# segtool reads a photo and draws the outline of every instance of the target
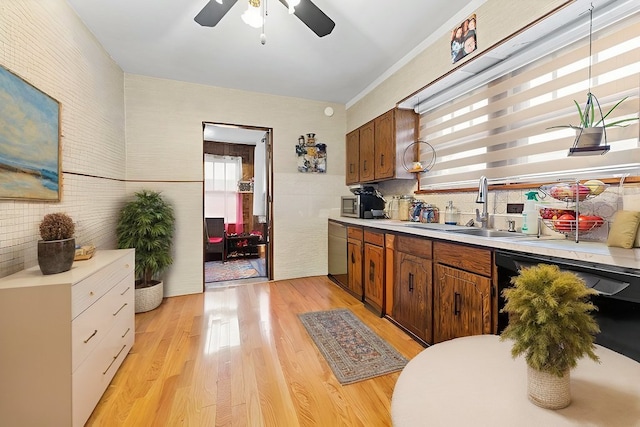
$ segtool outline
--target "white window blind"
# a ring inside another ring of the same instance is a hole
[[[607,141],[611,148],[606,155],[566,157],[568,150],[573,144],[576,132],[571,129],[546,130],[551,126],[572,124],[578,126],[579,119],[574,100],[584,108],[589,87],[598,98],[605,114],[620,98],[629,97],[606,119],[607,123],[629,117],[637,117],[640,104],[640,14],[637,13],[592,35],[592,77],[590,86],[588,77],[589,57],[588,35],[582,40],[519,69],[501,78],[421,115],[421,139],[429,142],[437,152],[437,163],[421,180],[421,190],[475,186],[480,175],[486,175],[492,183],[549,180],[570,176],[593,175],[600,177],[615,176],[619,173],[640,174],[640,127],[636,121],[624,128],[607,127]]]
[[[205,180],[205,198],[204,203],[205,213],[205,217],[223,217],[226,224],[232,223],[237,224],[239,215],[241,219],[241,211],[239,211],[238,192],[238,181],[240,180],[242,171],[242,161],[241,157],[210,155],[212,154],[205,154],[204,174]]]

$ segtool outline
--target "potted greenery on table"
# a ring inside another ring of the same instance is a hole
[[[594,338],[599,329],[590,312],[596,308],[587,298],[597,292],[586,286],[584,281],[572,272],[562,271],[555,265],[540,264],[536,266],[521,269],[519,275],[512,278],[511,282],[514,286],[503,291],[506,302],[503,311],[509,314],[509,322],[500,339],[512,339],[514,343],[511,351],[514,358],[524,353],[528,369],[528,387],[529,399],[538,406],[551,409],[562,409],[570,404],[570,371],[585,354],[595,361],[599,360],[595,353]]]
[[[121,211],[117,225],[117,239],[119,248],[135,248],[135,272],[136,276],[135,289],[135,312],[139,313],[154,309],[161,304],[163,296],[163,283],[158,277],[173,261],[171,254],[171,248],[174,232],[175,220],[172,206],[163,199],[159,192],[144,190],[135,193],[135,199],[127,203]]]
[[[61,273],[71,269],[75,255],[75,240],[74,236],[75,226],[70,216],[65,213],[60,212],[54,213],[46,214],[40,224],[39,229],[42,240],[38,241],[37,250],[38,263],[41,271],[44,275]]]

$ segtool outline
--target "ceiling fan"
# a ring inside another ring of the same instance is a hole
[[[295,5],[296,0],[278,0],[285,6],[309,28],[319,37],[323,37],[331,33],[335,26],[335,22],[323,12],[310,0],[299,0],[299,4]],[[219,22],[238,0],[210,0],[199,13],[195,16],[194,20],[199,24],[203,26],[212,27],[216,26]],[[250,6],[256,4],[260,5],[260,0],[249,0]]]

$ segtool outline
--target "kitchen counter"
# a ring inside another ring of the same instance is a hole
[[[605,243],[599,242],[581,241],[577,243],[573,240],[554,236],[543,236],[539,238],[535,236],[517,237],[487,237],[459,234],[446,231],[450,226],[443,224],[430,224],[441,229],[429,229],[415,227],[421,223],[383,219],[364,219],[341,217],[328,219],[348,225],[361,226],[386,231],[468,244],[479,246],[553,257],[557,258],[609,265],[640,270],[640,248],[629,249],[609,247]]]

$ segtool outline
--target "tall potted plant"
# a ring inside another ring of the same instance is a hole
[[[599,360],[594,351],[594,336],[600,330],[590,312],[596,308],[587,298],[597,291],[586,287],[585,282],[574,273],[560,270],[556,265],[538,264],[540,265],[522,269],[519,274],[510,280],[514,286],[503,291],[506,302],[503,311],[509,313],[509,323],[501,335],[501,340],[510,339],[514,341],[511,353],[514,358],[524,353],[528,369],[528,391],[529,399],[538,406],[551,409],[559,409],[568,406],[570,402],[570,371],[585,354],[595,361]]]
[[[39,225],[39,229],[42,240],[38,241],[37,250],[38,263],[42,273],[46,275],[59,273],[67,271],[71,269],[75,255],[75,240],[74,236],[75,226],[70,216],[65,213],[59,212],[55,213],[46,214]]]
[[[117,225],[117,239],[119,248],[135,248],[135,272],[136,276],[135,289],[135,312],[139,313],[154,309],[161,304],[163,296],[163,283],[158,277],[164,270],[172,264],[171,248],[175,224],[175,219],[172,206],[163,199],[159,192],[144,190],[135,193],[135,199],[127,203],[121,211]]]

